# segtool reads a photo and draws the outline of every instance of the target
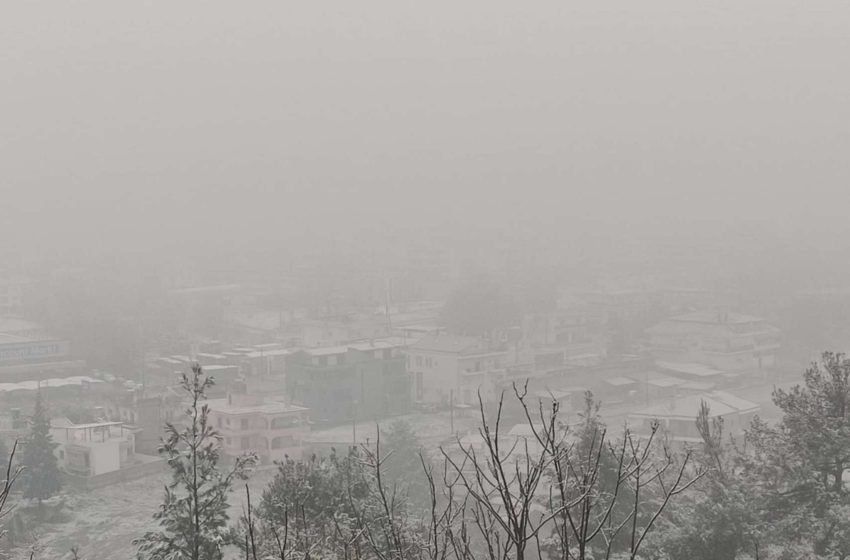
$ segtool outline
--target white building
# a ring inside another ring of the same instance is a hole
[[[100,475],[118,470],[132,461],[135,455],[134,433],[121,422],[100,422],[85,424],[74,424],[64,418],[52,420],[50,432],[55,442],[59,444],[56,451],[60,467],[70,474],[89,477]]]
[[[709,406],[710,418],[723,418],[724,436],[739,435],[747,429],[760,408],[758,404],[722,391],[712,391],[712,392],[670,399],[667,403],[660,403],[629,414],[628,421],[633,431],[640,435],[648,435],[653,421],[658,421],[662,430],[674,441],[685,443],[698,443],[702,440],[695,424],[703,402]]]
[[[509,359],[509,352],[505,349],[489,346],[483,339],[443,334],[425,336],[408,347],[408,371],[412,376],[413,401],[435,404],[447,404],[452,398],[456,404],[477,404],[477,394],[480,389],[484,400],[491,400],[495,395],[505,372],[505,367]]]
[[[652,327],[646,331],[650,353],[659,361],[677,363],[695,363],[709,365],[720,370],[731,372],[768,369],[774,366],[776,353],[780,347],[780,331],[761,318],[725,312],[697,312],[670,318]]]

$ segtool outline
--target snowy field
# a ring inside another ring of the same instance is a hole
[[[67,521],[44,524],[36,530],[36,560],[65,560],[71,558],[70,549],[74,546],[78,547],[80,560],[134,560],[136,556],[132,540],[147,531],[156,528],[152,515],[157,511],[164,494],[163,485],[168,481],[168,477],[148,477],[136,481],[115,485],[85,493],[71,493],[66,496]],[[258,502],[264,488],[274,475],[274,468],[256,471],[249,482],[253,503]],[[234,523],[242,515],[244,501],[244,486],[239,486],[231,497],[231,519]],[[30,549],[19,549],[12,556],[13,560],[30,560]]]

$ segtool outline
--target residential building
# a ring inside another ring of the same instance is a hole
[[[20,442],[24,440],[27,436],[30,428],[28,419],[23,413],[21,408],[10,408],[4,409],[2,415],[0,415],[0,440],[2,440],[10,447],[16,440]]]
[[[769,369],[775,365],[776,354],[780,347],[780,332],[762,318],[734,313],[703,311],[672,317],[646,330],[649,352],[659,361],[675,363],[697,363],[711,366],[719,370],[735,372]]]
[[[50,432],[58,446],[56,452],[61,468],[70,474],[85,477],[92,477],[116,471],[133,462],[135,451],[134,433],[121,422],[100,422],[84,424],[74,424],[64,418],[51,420]]]
[[[263,378],[284,378],[286,371],[286,365],[289,358],[296,351],[290,348],[270,347],[263,347],[269,345],[257,345],[252,348],[250,352],[245,353],[239,361],[242,371],[246,377]]]
[[[110,395],[102,401],[102,409],[107,420],[122,422],[126,426],[134,430],[135,440],[135,448],[142,454],[157,455],[166,422],[172,422],[179,418],[185,407],[179,394],[172,390],[166,390],[158,394],[146,396],[141,388],[136,389],[123,391]]]
[[[703,403],[709,406],[709,419],[723,418],[724,434],[738,435],[747,429],[760,408],[757,404],[722,391],[712,392],[675,398],[663,403],[653,405],[629,414],[628,421],[633,431],[637,434],[647,436],[650,432],[653,422],[658,421],[660,426],[673,441],[684,443],[698,443],[702,441],[695,422]]]
[[[308,407],[311,411],[311,419],[317,423],[328,424],[367,419],[378,419],[409,411],[410,391],[406,367],[404,339],[389,338],[379,340],[359,342],[336,346],[306,349],[293,354],[287,370],[287,393],[292,402]]]
[[[412,344],[408,349],[407,365],[412,381],[413,399],[418,402],[432,404],[477,404],[479,390],[485,400],[491,400],[495,397],[505,375],[510,353],[506,346],[490,344],[479,338],[445,334],[438,334],[424,337]]]
[[[255,451],[264,465],[288,457],[299,460],[303,453],[303,442],[309,430],[306,408],[264,398],[263,396],[245,394],[237,383],[225,398],[207,400],[210,422],[221,433],[223,454],[231,460],[248,451]]]
[[[25,288],[28,282],[24,279],[19,277],[0,276],[0,316],[18,312],[23,305],[24,301]]]
[[[597,309],[580,298],[564,295],[558,299],[556,308],[546,312],[527,314],[523,319],[523,340],[532,346],[549,347],[563,347],[568,355],[592,352],[604,352],[605,334],[605,316]]]

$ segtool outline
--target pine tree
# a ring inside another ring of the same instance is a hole
[[[58,493],[62,485],[61,476],[54,450],[58,447],[50,433],[50,424],[47,410],[42,400],[40,392],[37,392],[34,410],[31,420],[31,431],[24,447],[21,463],[23,470],[22,478],[25,498],[37,499],[40,506],[43,500],[48,499]]]
[[[430,500],[430,491],[427,480],[423,474],[423,467],[420,457],[421,445],[414,430],[409,423],[403,420],[394,421],[382,435],[381,450],[384,460],[383,479],[390,489],[400,488],[414,507],[424,507],[428,505]]]
[[[199,365],[194,364],[191,377],[183,373],[180,383],[190,403],[186,411],[187,423],[181,427],[166,423],[166,436],[160,449],[172,471],[172,482],[165,487],[165,501],[154,516],[162,528],[157,532],[149,532],[133,542],[138,548],[140,558],[152,560],[220,560],[223,556],[223,546],[237,543],[236,534],[227,527],[228,494],[236,480],[245,480],[256,461],[256,454],[247,454],[237,459],[231,470],[224,474],[218,468],[220,457],[220,435],[209,422],[209,407],[204,403],[206,390],[214,384],[213,378],[205,375]]]

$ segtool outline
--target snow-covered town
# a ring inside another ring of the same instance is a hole
[[[850,3],[697,5],[667,0],[522,4],[496,0],[414,5],[402,2],[115,3],[9,3],[0,24],[0,542],[0,560],[840,560],[850,557],[850,221],[847,53]]]

